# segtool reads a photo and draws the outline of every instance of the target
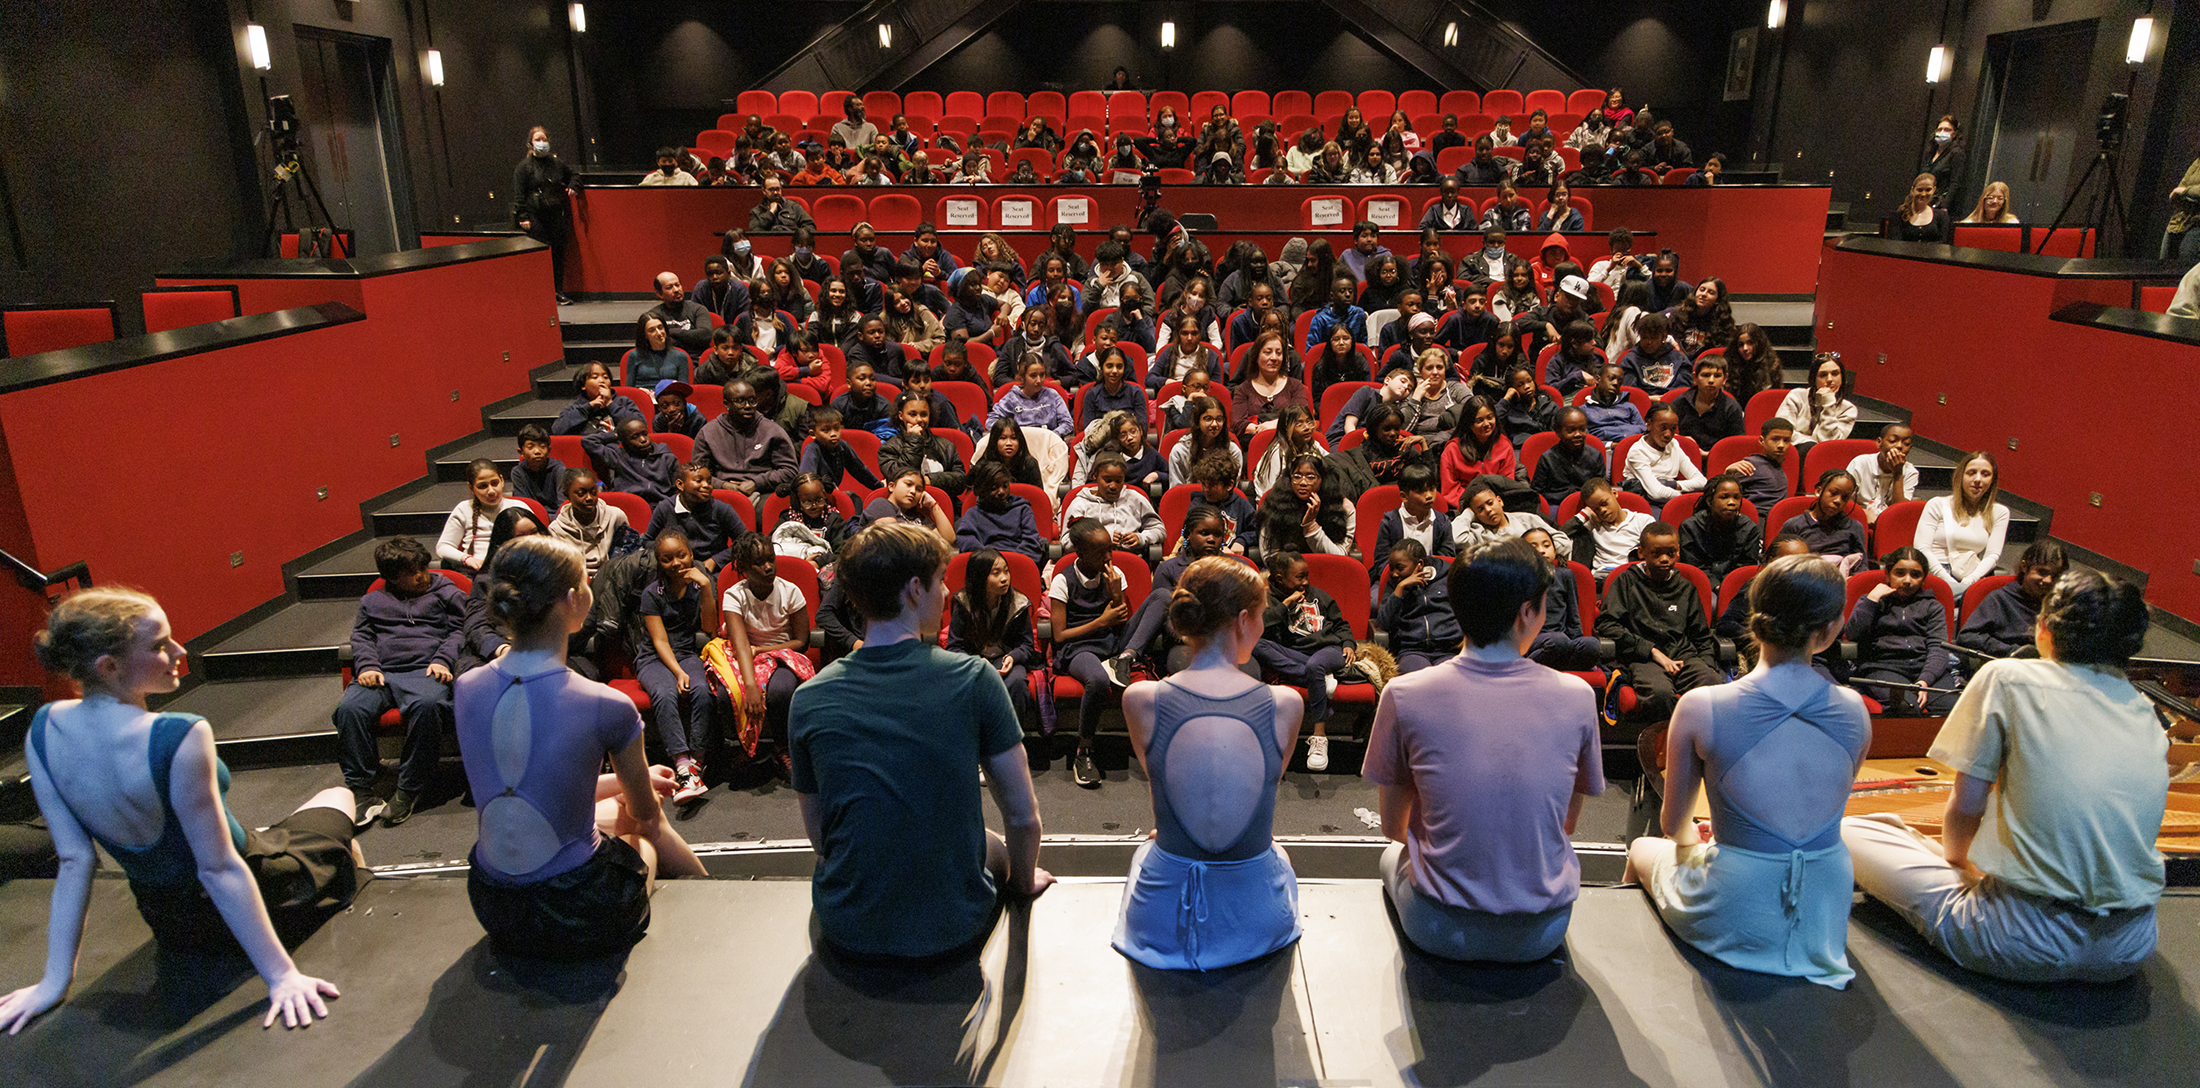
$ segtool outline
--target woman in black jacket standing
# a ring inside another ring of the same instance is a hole
[[[569,198],[577,195],[574,190],[575,171],[551,152],[547,129],[535,125],[528,133],[528,150],[515,170],[512,187],[514,225],[529,236],[551,247],[554,281],[558,304],[565,305],[571,301],[564,292],[564,270],[566,250],[570,240]]]
[[[1934,174],[1938,196],[1934,205],[1943,208],[1956,207],[1952,202],[1956,187],[1961,181],[1965,159],[1965,153],[1959,141],[1959,126],[1953,115],[1943,115],[1936,124],[1932,142],[1920,166],[1920,172]]]

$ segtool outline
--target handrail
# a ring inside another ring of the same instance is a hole
[[[26,588],[41,592],[53,586],[75,581],[83,588],[90,588],[93,583],[89,575],[88,564],[80,560],[64,566],[50,573],[40,573],[38,569],[4,549],[0,549],[0,562],[7,566],[18,582]]]

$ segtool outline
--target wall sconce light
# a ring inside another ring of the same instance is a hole
[[[2154,20],[2148,16],[2136,18],[2133,24],[2126,55],[2127,64],[2133,67],[2138,67],[2144,64],[2150,47]]]
[[[1458,24],[1454,22],[1448,22],[1442,36],[1442,44],[1446,47],[1455,47],[1458,42]]]
[[[572,29],[575,33],[585,33],[587,29],[587,18],[584,4],[576,2],[569,5],[569,22]]]
[[[1946,46],[1936,44],[1930,51],[1926,73],[1926,83],[1931,84],[1938,84],[1947,73],[1948,67],[1948,56]]]
[[[1772,29],[1780,29],[1784,24],[1787,13],[1787,6],[1785,0],[1770,0],[1767,15],[1767,28]]]
[[[892,37],[893,29],[891,24],[882,22],[877,25],[879,44],[882,49],[890,49],[892,45]]]
[[[252,66],[259,71],[268,71],[271,67],[271,57],[265,29],[261,24],[251,23],[246,26],[247,47]]]
[[[432,87],[441,88],[444,84],[445,80],[441,55],[439,50],[435,49],[426,50],[425,67],[429,82]]]
[[[1172,21],[1166,21],[1161,24],[1161,48],[1166,49],[1174,49],[1176,42],[1176,24]]]

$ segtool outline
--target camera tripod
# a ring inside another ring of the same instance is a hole
[[[297,228],[291,202],[293,190],[301,204],[308,199],[334,237],[338,232],[317,185],[296,147],[278,147],[275,151],[275,188],[270,196],[265,214],[267,228],[263,239],[262,252],[269,257],[280,256],[279,234],[296,230],[300,235],[301,256],[306,246],[305,233]],[[309,228],[313,220],[308,216],[306,222]],[[282,216],[278,227],[277,212]]]
[[[2117,239],[2121,242],[2128,230],[2127,212],[2122,196],[2117,160],[2122,142],[2104,140],[2045,234],[2032,248],[2035,253],[2044,252],[2048,242],[2063,225],[2091,182],[2099,175],[2102,183],[2094,195],[2085,222],[2094,232],[2094,253],[2104,252],[2108,225],[2112,221],[2117,229]]]

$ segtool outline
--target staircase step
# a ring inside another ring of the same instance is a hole
[[[500,471],[508,477],[518,460],[517,442],[513,436],[488,435],[443,454],[436,459],[432,478],[437,481],[464,481],[468,479],[467,468],[474,459],[486,458],[496,463]]]
[[[490,415],[488,429],[490,434],[510,439],[517,435],[520,429],[529,422],[536,423],[548,429],[572,397],[545,397],[532,401],[522,402]]]
[[[577,339],[623,339],[631,347],[636,320],[639,315],[655,306],[657,302],[651,298],[585,301],[559,307],[559,321],[563,336],[569,341]]]
[[[299,597],[304,600],[345,600],[354,602],[366,593],[369,586],[379,576],[373,557],[376,548],[385,538],[374,538],[362,542],[297,573],[296,578]],[[435,541],[432,535],[407,534],[432,551]]]
[[[310,675],[335,675],[339,669],[338,649],[347,644],[358,607],[357,599],[324,599],[298,601],[198,655],[194,671],[207,681]]]
[[[571,364],[535,379],[535,390],[538,395],[564,401],[576,396],[578,384],[574,376],[580,360],[568,357],[567,362]]]
[[[202,683],[157,709],[200,715],[208,720],[214,732],[219,756],[230,762],[333,762],[338,751],[331,715],[341,695],[340,681],[333,673],[323,676],[220,680]]]
[[[577,339],[568,338],[564,343],[564,357],[567,362],[577,366],[586,362],[600,362],[617,372],[619,362],[634,345],[630,335],[622,340]]]

